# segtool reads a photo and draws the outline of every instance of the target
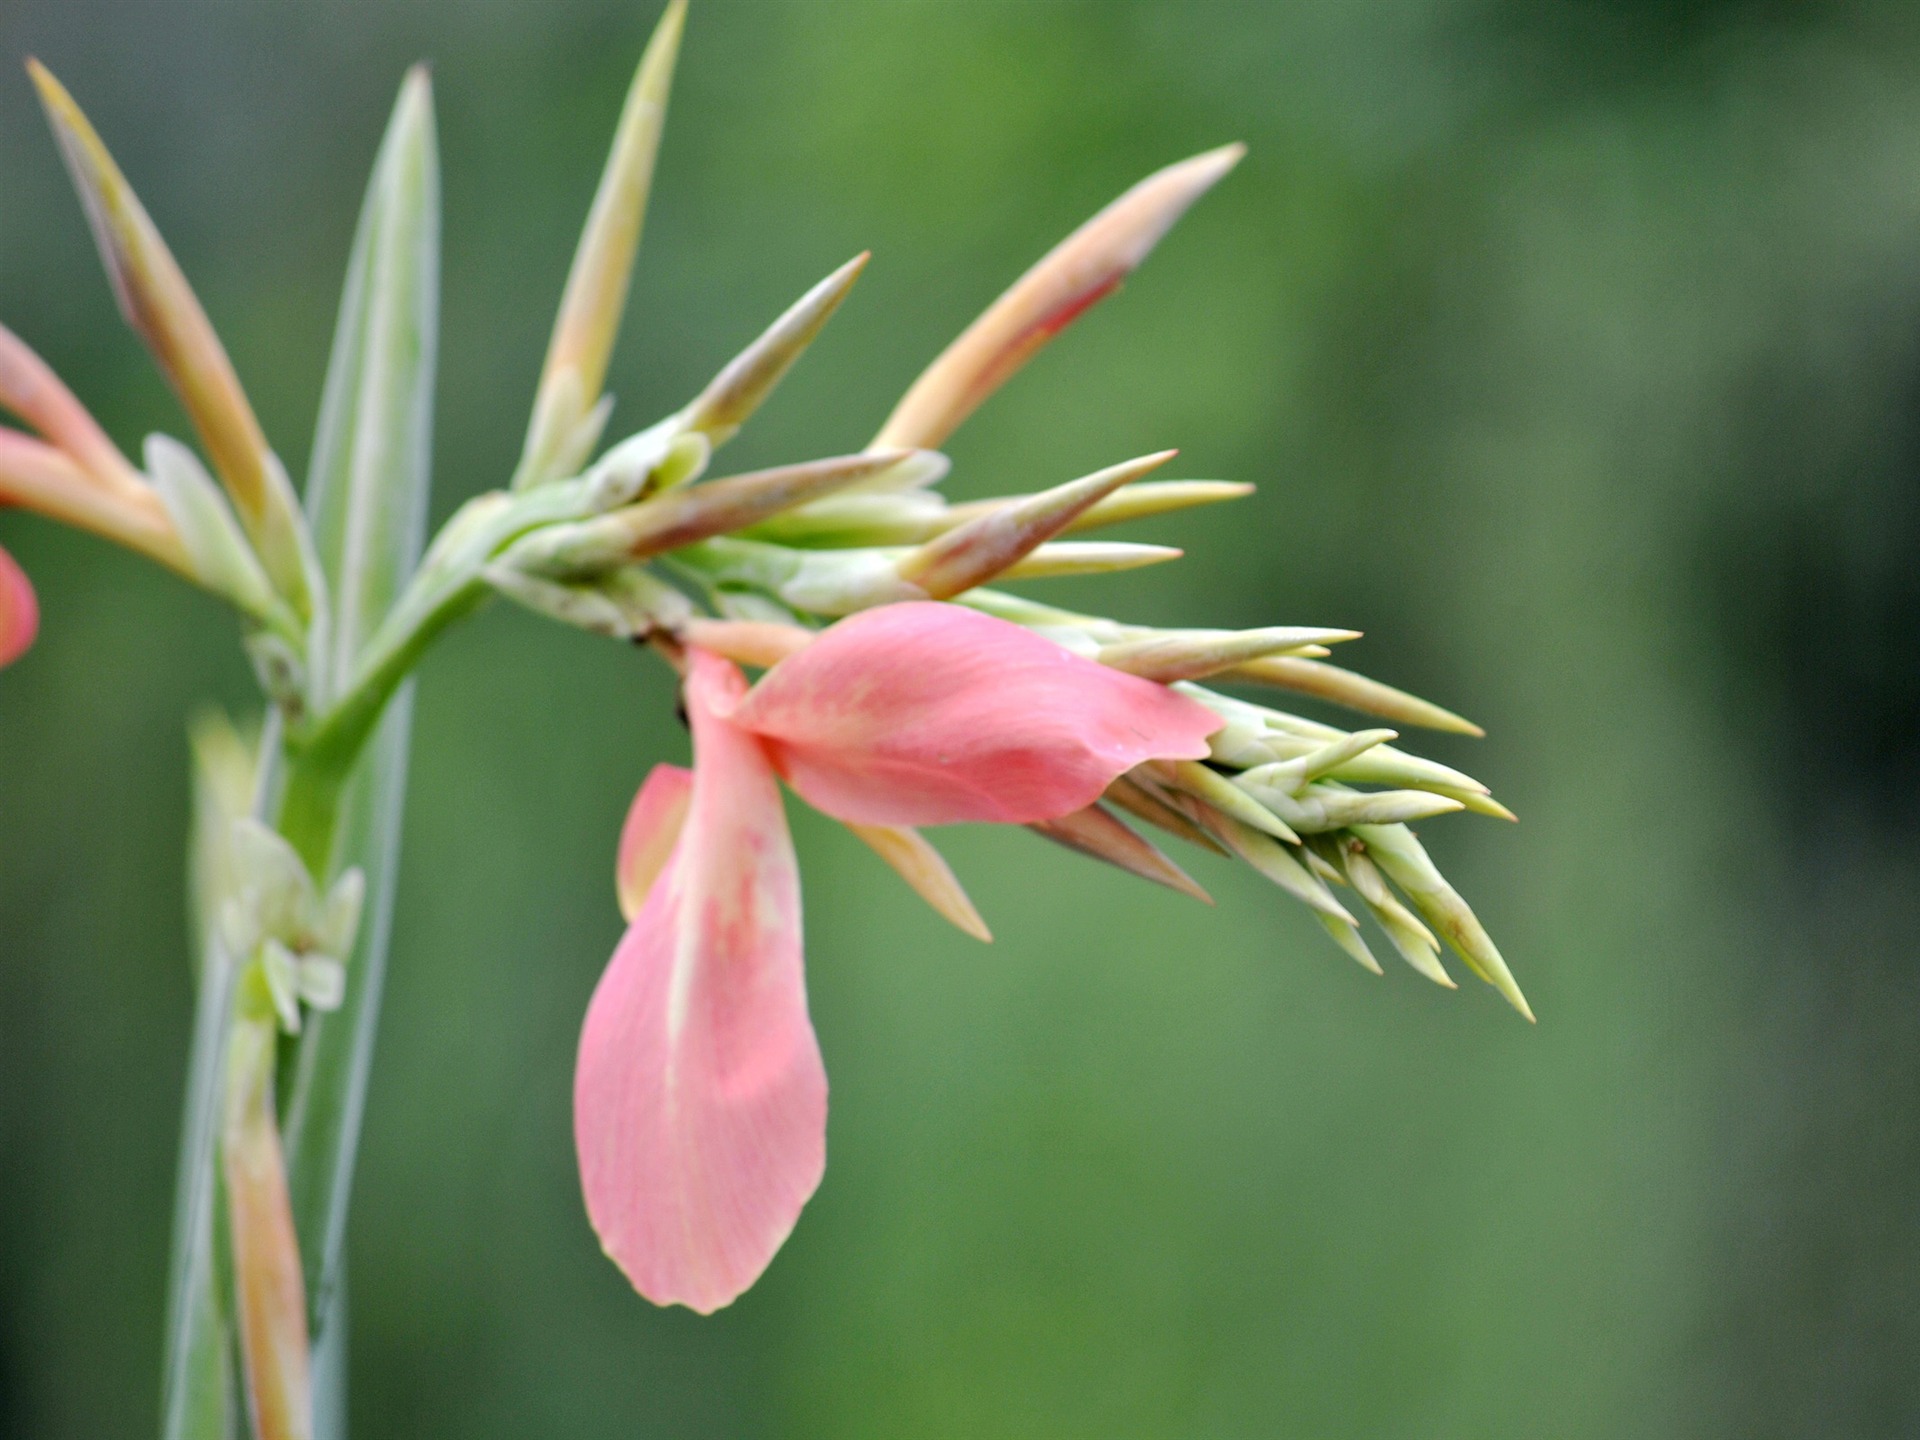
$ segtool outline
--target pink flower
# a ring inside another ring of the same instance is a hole
[[[1058,818],[1090,805],[1118,775],[1147,759],[1200,759],[1220,721],[1211,711],[1163,687],[1089,662],[1020,627],[947,604],[907,603],[867,611],[839,623],[749,687],[733,662],[690,647],[685,690],[696,768],[657,767],[638,794],[621,840],[621,898],[632,922],[589,1004],[575,1078],[575,1130],[588,1213],[606,1251],[647,1298],[709,1312],[734,1300],[770,1263],[824,1173],[827,1082],[805,1002],[798,872],[776,776],[825,813],[857,825],[906,826],[976,820],[1021,823]]]
[[[4,549],[0,549],[0,668],[10,665],[32,645],[38,631],[39,613],[35,592],[26,574]]]

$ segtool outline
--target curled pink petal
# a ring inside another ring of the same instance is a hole
[[[38,631],[39,613],[36,595],[27,575],[4,549],[0,549],[0,668],[9,665],[19,658],[33,643]]]
[[[670,764],[655,765],[637,793],[622,828],[616,860],[616,890],[623,917],[630,922],[637,917],[654,883],[668,861],[684,825],[693,779],[692,771]]]
[[[734,722],[760,736],[780,773],[809,804],[845,822],[912,826],[967,821],[1028,823],[1062,817],[1095,802],[1111,781],[1147,758],[1204,758],[1208,736],[1224,724],[1213,712],[1173,690],[1088,661],[1017,625],[949,604],[910,602],[873,608],[833,625],[802,651],[772,667],[733,712]]]
[[[605,1250],[646,1298],[707,1313],[730,1302],[762,1273],[820,1181],[825,1161],[826,1078],[805,1003],[797,868],[774,772],[758,741],[725,719],[746,686],[730,662],[691,649],[686,699],[697,754],[690,803],[680,840],[596,989],[582,1035],[575,1084],[575,1134],[588,1213]]]

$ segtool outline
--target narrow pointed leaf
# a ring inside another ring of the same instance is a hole
[[[415,68],[404,82],[371,178],[350,256],[309,471],[306,501],[315,541],[332,599],[330,650],[324,662],[335,689],[381,622],[420,555],[426,516],[438,308],[439,182],[430,82],[425,69]]]
[[[873,441],[876,446],[936,447],[987,398],[1073,320],[1118,287],[1183,213],[1237,163],[1245,147],[1229,145],[1162,169],[1133,186],[1049,252],[963,332],[912,385]]]
[[[615,137],[569,273],[544,366],[515,489],[563,477],[552,463],[599,401],[611,352],[624,310],[648,200],[685,14],[685,0],[671,0],[644,52],[621,113]]]
[[[438,299],[439,182],[430,89],[425,71],[415,70],[404,83],[377,160],[351,255],[309,482],[309,504],[323,563],[339,602],[333,621],[330,663],[336,680],[372,634],[419,558],[430,474],[431,409]],[[401,689],[345,782],[333,836],[299,836],[308,865],[330,875],[358,866],[367,878],[364,911],[339,1010],[311,1018],[298,1045],[283,1114],[290,1183],[315,1333],[335,1311],[329,1301],[340,1276],[347,1207],[385,969],[397,867],[411,716],[411,690]]]

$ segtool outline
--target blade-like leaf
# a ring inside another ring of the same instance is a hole
[[[200,973],[177,1177],[162,1386],[162,1440],[226,1440],[239,1434],[239,1410],[230,1296],[222,1280],[223,1227],[217,1157],[218,1121],[235,966],[225,954],[210,917],[197,917],[197,928],[216,932],[208,942]]]
[[[373,173],[351,257],[315,446],[308,501],[320,557],[337,598],[327,667],[337,679],[372,635],[419,558],[429,482],[431,415],[438,295],[439,186],[430,89],[424,70],[414,70],[403,85]],[[301,1038],[285,1100],[285,1136],[292,1201],[303,1253],[311,1323],[317,1337],[334,1311],[328,1302],[338,1280],[348,1194],[379,1005],[392,905],[409,737],[410,702],[404,689],[385,717],[344,791],[331,845],[294,835],[311,866],[336,872],[357,865],[367,875],[367,901],[340,1009],[312,1019]]]
[[[439,187],[429,80],[418,68],[406,78],[376,164],[352,249],[315,439],[306,496],[315,543],[334,598],[326,672],[335,681],[345,676],[419,558],[426,514],[438,297]]]

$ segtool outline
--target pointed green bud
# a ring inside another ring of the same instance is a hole
[[[593,513],[604,513],[632,503],[644,495],[663,487],[656,479],[683,434],[676,417],[670,417],[617,443],[584,473],[584,508]]]
[[[286,638],[300,639],[300,627],[279,597],[218,486],[193,453],[172,438],[154,433],[145,442],[145,460],[151,480],[186,550],[197,581],[261,623],[270,625]]]
[[[1306,694],[1399,723],[1483,737],[1485,731],[1473,722],[1420,698],[1340,668],[1307,659],[1278,657],[1246,663],[1227,673],[1223,678],[1268,684]]]
[[[743,532],[747,537],[777,544],[814,548],[909,545],[928,539],[941,531],[948,508],[938,495],[917,491],[840,493],[785,512]]]
[[[685,17],[685,0],[671,0],[643,55],[620,116],[615,138],[575,254],[551,339],[514,488],[520,489],[565,477],[566,450],[577,447],[577,432],[599,401],[628,294]]]
[[[1160,683],[1196,679],[1252,660],[1314,644],[1334,643],[1358,637],[1359,631],[1278,626],[1240,632],[1212,630],[1161,631],[1107,645],[1098,652],[1099,663]]]
[[[686,426],[707,435],[715,446],[726,443],[758,408],[820,332],[847,295],[871,256],[864,251],[814,286],[718,374],[683,413]]]
[[[1126,487],[1095,504],[1069,525],[1068,532],[1072,533],[1224,502],[1252,495],[1257,487],[1249,483],[1207,480],[1143,482]]]
[[[1140,819],[1202,848],[1224,855],[1229,852],[1219,842],[1166,800],[1144,776],[1131,772],[1115,779],[1104,793],[1104,799]]]
[[[1356,924],[1317,911],[1315,917],[1339,946],[1345,952],[1365,969],[1375,975],[1383,975],[1384,971],[1364,940]]]
[[[1119,573],[1180,559],[1184,552],[1176,547],[1118,542],[1053,542],[1039,547],[1001,572],[998,578],[1010,580],[1061,578]]]
[[[1429,929],[1394,896],[1366,851],[1364,843],[1351,836],[1319,837],[1317,843],[1327,846],[1344,869],[1352,885],[1399,954],[1418,973],[1447,989],[1457,988],[1438,958],[1438,942]]]
[[[1054,820],[1031,823],[1026,827],[1062,846],[1211,905],[1213,899],[1175,863],[1098,803]]]
[[[947,598],[993,580],[1067,527],[1079,515],[1113,491],[1166,462],[1177,452],[1168,451],[1123,463],[1008,504],[937,537],[902,560],[898,568],[901,578],[935,599]]]
[[[837,617],[879,604],[927,598],[924,593],[902,581],[897,572],[897,551],[871,549],[808,551],[722,536],[675,552],[671,559],[717,591],[716,603],[733,618],[768,618],[735,608],[748,598],[738,592],[758,590],[796,611]]]
[[[1239,788],[1231,781],[1199,762],[1161,760],[1149,762],[1145,769],[1153,776],[1173,788],[1203,801],[1222,813],[1251,828],[1292,844],[1299,844],[1299,837],[1289,825],[1254,796]]]
[[[1209,815],[1204,805],[1196,814],[1229,849],[1265,877],[1323,916],[1351,925],[1354,919],[1334,897],[1323,881],[1306,868],[1291,848],[1227,815],[1214,811]]]
[[[1403,825],[1357,825],[1354,830],[1378,868],[1402,890],[1422,917],[1440,934],[1478,976],[1496,988],[1529,1022],[1535,1018],[1500,952],[1463,898],[1448,884],[1413,833]]]
[[[1308,834],[1339,830],[1355,824],[1393,824],[1429,818],[1464,808],[1457,800],[1417,790],[1360,792],[1316,783],[1297,793],[1286,788],[1261,783],[1262,771],[1249,772],[1232,782],[1299,833]]]
[[[657,633],[672,633],[692,612],[692,604],[684,595],[638,566],[625,567],[576,585],[548,580],[520,572],[504,562],[484,568],[481,577],[501,593],[529,609],[588,632],[632,642]]]
[[[1248,483],[1201,480],[1145,482],[1129,485],[1099,500],[1067,525],[1065,533],[1074,533],[1244,497],[1255,492],[1256,487]],[[993,513],[1021,497],[998,497],[957,505],[947,512],[950,525],[965,524],[983,515]]]
[[[745,474],[665,491],[635,505],[584,522],[547,527],[519,539],[500,560],[504,566],[544,578],[579,579],[745,527],[900,462],[905,457],[893,452],[868,452]]]
[[[1370,749],[1396,738],[1397,732],[1385,729],[1358,731],[1291,759],[1250,768],[1240,779],[1248,785],[1277,789],[1291,795],[1298,795],[1309,783],[1337,769]]]

